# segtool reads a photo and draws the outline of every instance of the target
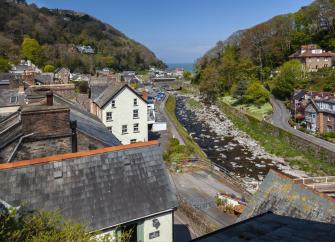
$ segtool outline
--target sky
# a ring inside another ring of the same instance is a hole
[[[225,40],[229,35],[238,30],[248,28],[267,20],[276,15],[297,11],[303,6],[310,4],[313,0],[28,0],[27,3],[34,3],[41,7],[68,9],[87,13],[105,22],[110,24],[131,38],[143,44],[151,50],[161,59],[166,63],[190,63],[201,57],[205,52],[211,48],[220,40]]]

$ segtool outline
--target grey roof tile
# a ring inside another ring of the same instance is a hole
[[[74,158],[53,162],[37,164],[27,167],[21,167],[5,170],[0,170],[0,181],[13,181],[0,183],[0,198],[14,206],[26,201],[31,209],[60,209],[64,216],[80,221],[88,223],[92,230],[106,228],[114,225],[168,210],[176,207],[176,199],[173,188],[168,177],[161,155],[160,147],[156,145],[149,146]],[[58,168],[59,161],[62,163],[63,177],[55,180],[54,173]],[[124,166],[125,156],[136,156],[136,162],[126,167]],[[155,159],[151,161],[144,153],[153,151]],[[147,165],[154,162],[153,166]],[[31,175],[26,174],[29,170]]]

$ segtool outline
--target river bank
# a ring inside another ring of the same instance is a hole
[[[257,188],[258,184],[262,181],[270,169],[278,170],[296,177],[302,177],[307,175],[306,173],[290,166],[283,158],[272,155],[267,152],[254,140],[244,132],[236,128],[234,125],[217,106],[203,103],[198,97],[190,95],[177,95],[176,110],[176,115],[179,121],[187,130],[193,138],[206,154],[211,161],[227,169],[231,175],[241,179],[249,192],[254,192]],[[186,104],[189,97],[203,104],[194,109]]]

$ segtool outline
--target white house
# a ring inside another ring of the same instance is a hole
[[[95,98],[91,96],[91,104],[90,111],[99,118],[112,133],[120,140],[122,144],[128,144],[148,140],[148,107],[147,103],[139,94],[126,84],[112,84],[103,91],[100,95]]]

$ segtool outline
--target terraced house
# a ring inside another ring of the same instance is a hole
[[[120,140],[122,144],[128,144],[148,140],[148,104],[138,93],[126,84],[115,83],[109,86],[99,94],[100,93],[91,92],[91,98],[90,111],[99,118],[112,133]]]

